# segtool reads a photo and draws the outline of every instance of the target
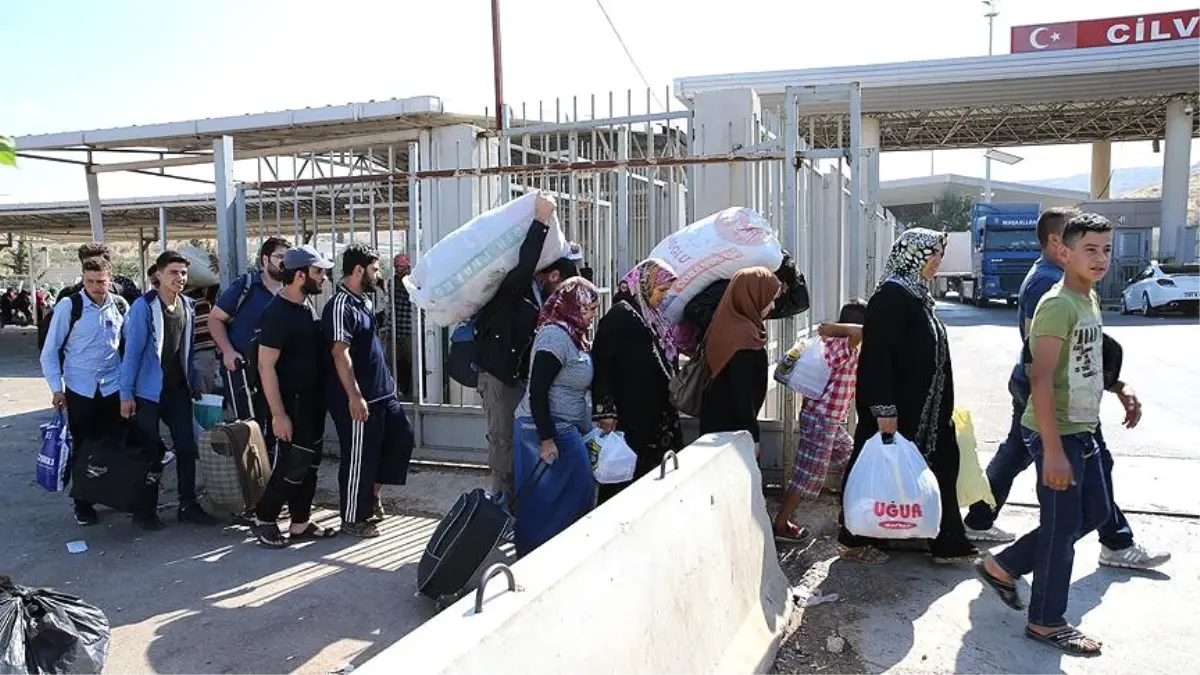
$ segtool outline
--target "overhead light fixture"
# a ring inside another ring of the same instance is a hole
[[[1024,158],[1019,156],[994,149],[990,149],[985,153],[985,157],[990,160],[997,161],[1007,165],[1014,165],[1024,160]]]

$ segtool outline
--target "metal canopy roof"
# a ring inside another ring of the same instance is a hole
[[[1165,104],[1180,97],[1197,105],[1200,92],[1200,61],[1197,57],[1197,39],[1123,46],[829,68],[687,77],[675,80],[675,94],[689,104],[700,91],[752,87],[759,95],[764,108],[782,107],[786,87],[834,85],[858,82],[862,89],[863,112],[879,119],[882,149],[897,150],[1076,143],[1103,140],[1150,140],[1164,136]],[[815,121],[815,147],[836,147],[837,124],[847,113],[845,102],[806,100],[800,104],[800,114]],[[1200,131],[1200,115],[1195,116],[1196,129]]]
[[[235,136],[235,148],[247,151],[266,150],[295,145],[318,145],[365,135],[419,129],[457,123],[461,121],[478,123],[479,117],[445,114],[441,99],[431,96],[410,98],[196,120],[95,130],[22,136],[15,139],[18,152],[81,149],[101,150],[126,149],[150,149],[174,153],[211,152],[213,142],[224,135]]]
[[[952,174],[941,174],[880,182],[879,201],[884,208],[902,205],[930,204],[947,192],[978,198],[984,189],[985,182],[982,178]],[[991,185],[994,201],[1038,201],[1045,207],[1074,207],[1090,198],[1090,192],[992,180]]]

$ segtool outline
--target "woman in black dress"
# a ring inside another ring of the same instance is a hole
[[[917,445],[936,477],[941,494],[942,514],[939,537],[928,542],[935,563],[950,564],[970,561],[979,553],[967,538],[959,510],[956,487],[960,458],[952,416],[955,401],[951,359],[946,329],[936,314],[928,283],[940,266],[947,240],[947,234],[919,227],[905,231],[894,245],[880,281],[867,306],[857,378],[856,405],[858,417],[853,454],[845,472],[848,477],[865,443],[877,433],[899,433]],[[842,525],[838,539],[843,557],[857,562],[880,564],[888,559],[868,538],[853,535]]]
[[[592,350],[594,369],[592,392],[595,423],[604,431],[620,430],[638,457],[634,480],[648,473],[659,464],[667,450],[680,450],[683,446],[679,418],[669,399],[669,382],[674,372],[675,355],[670,322],[657,310],[676,276],[667,263],[655,258],[640,263],[622,279],[612,307],[599,322]],[[630,484],[600,485],[598,502],[602,503]]]
[[[737,272],[732,278],[715,312],[711,325],[705,336],[703,357],[708,361],[712,379],[703,394],[700,417],[700,430],[702,434],[717,432],[746,430],[751,433],[756,445],[756,455],[760,452],[758,414],[766,398],[768,370],[765,319],[770,313],[781,288],[781,281],[765,267],[751,267]]]

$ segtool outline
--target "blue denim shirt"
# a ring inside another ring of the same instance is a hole
[[[1019,291],[1017,306],[1017,318],[1022,347],[1026,339],[1026,321],[1031,320],[1038,304],[1044,295],[1063,278],[1064,270],[1055,263],[1040,256],[1023,281]],[[1013,372],[1013,377],[1023,388],[1028,396],[1029,381],[1021,360],[1020,351]]]
[[[97,305],[86,292],[80,292],[83,301],[81,317],[67,335],[70,324],[71,297],[64,297],[55,307],[40,357],[42,371],[52,393],[61,393],[66,388],[84,397],[93,397],[98,390],[104,397],[114,393],[119,389],[120,359],[118,350],[124,318],[118,309],[113,294],[107,295],[103,304]],[[61,365],[59,359],[61,347],[65,356]]]

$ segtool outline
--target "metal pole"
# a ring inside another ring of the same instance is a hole
[[[991,172],[992,162],[991,158],[985,155],[985,169],[984,192],[983,199],[985,203],[991,203],[992,199],[992,183]]]
[[[503,131],[505,127],[504,100],[503,93],[501,34],[499,12],[499,0],[491,0],[492,37],[493,41],[493,61],[494,79],[496,126],[498,133]]]
[[[988,54],[989,56],[993,55],[993,32],[994,14],[989,14],[988,19]]]

